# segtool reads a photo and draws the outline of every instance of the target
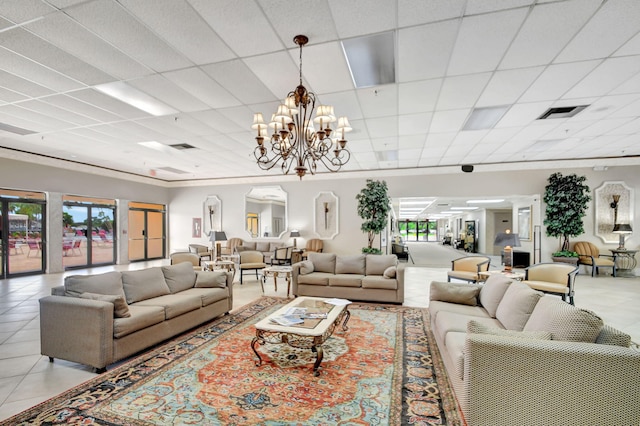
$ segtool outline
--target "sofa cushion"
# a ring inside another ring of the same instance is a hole
[[[269,252],[274,252],[276,249],[284,247],[284,244],[282,243],[275,243],[271,242],[270,244],[269,242]]]
[[[243,241],[242,246],[244,250],[256,250],[256,242],[254,241]]]
[[[630,347],[631,343],[631,337],[627,334],[620,331],[606,324],[602,328],[595,342],[599,344],[611,345],[625,347]]]
[[[467,332],[467,324],[470,318],[467,315],[453,312],[439,312],[438,314],[436,323],[431,325],[434,331],[444,338],[448,332]],[[500,328],[502,327],[499,321],[495,319],[487,317],[474,317],[473,319],[488,326],[493,327]]]
[[[398,262],[396,255],[376,255],[370,254],[366,256],[366,268],[365,275],[383,275],[385,270],[386,269],[391,266],[396,266]]]
[[[193,264],[190,262],[183,262],[173,265],[161,267],[166,283],[169,288],[171,293],[176,293],[193,287],[196,279],[196,272],[193,268]]]
[[[552,337],[550,332],[544,331],[520,331],[489,327],[486,325],[474,320],[469,320],[467,327],[467,332],[474,334],[488,334],[493,335],[540,340],[551,340]]]
[[[163,307],[165,314],[165,319],[168,320],[179,316],[185,313],[198,309],[202,307],[202,299],[197,296],[189,294],[180,293],[178,294],[169,294],[148,299],[137,302],[134,306],[159,306]]]
[[[361,286],[364,288],[376,289],[397,290],[398,286],[398,281],[394,278],[388,278],[381,276],[372,275],[370,276],[364,276],[362,279]]]
[[[395,266],[390,266],[384,270],[383,275],[386,278],[391,278],[389,279],[396,278],[397,271],[397,267]]]
[[[114,319],[114,337],[119,338],[154,325],[161,323],[165,320],[165,312],[163,307],[159,306],[146,306],[130,305],[129,308],[131,316],[126,318],[118,318]]]
[[[543,296],[536,306],[524,328],[524,331],[546,331],[551,332],[553,340],[557,340],[594,343],[595,342],[603,326],[603,320],[591,311],[579,308],[569,304],[554,296]]]
[[[462,314],[473,317],[490,318],[490,317],[484,308],[480,306],[474,306],[431,300],[429,303],[428,309],[432,323],[433,324],[437,319],[438,314],[441,312],[450,312]]]
[[[194,287],[197,288],[213,288],[211,287],[225,288],[227,284],[227,273],[223,271],[200,271],[197,275]]]
[[[324,253],[308,252],[308,260],[312,262],[314,266],[314,271],[319,272],[331,273],[331,274],[335,273],[336,255],[331,253]]]
[[[543,293],[534,290],[525,284],[519,281],[514,281],[509,286],[496,311],[496,317],[506,329],[513,330],[522,331],[530,316]]]
[[[77,297],[85,299],[98,300],[112,303],[114,306],[114,318],[126,318],[131,316],[128,306],[125,300],[123,295],[109,295],[86,292],[81,294]]]
[[[434,300],[453,303],[475,306],[477,305],[477,299],[481,289],[481,287],[474,285],[432,281],[430,287],[430,300]]]
[[[312,262],[308,260],[306,260],[301,262],[300,267],[300,274],[309,274],[313,272],[314,272],[314,266]]]
[[[335,274],[354,274],[365,275],[365,254],[360,254],[362,255],[336,256]]]
[[[201,300],[202,306],[204,307],[219,301],[225,299],[229,298],[229,288],[222,288],[214,287],[212,288],[194,288],[186,290],[180,294],[191,295],[197,295]]]
[[[262,252],[269,252],[270,250],[270,243],[268,242],[256,242],[255,250]]]
[[[479,298],[480,303],[487,311],[491,317],[495,318],[498,306],[512,280],[501,274],[491,274],[483,285],[480,291]]]
[[[126,297],[127,303],[130,304],[151,298],[169,294],[170,290],[165,281],[163,273],[160,267],[154,267],[145,269],[133,271],[123,271],[122,276],[123,286]]]
[[[64,281],[65,295],[76,297],[83,293],[88,292],[97,294],[118,295],[124,296],[122,277],[121,273],[116,271],[101,274],[87,275],[74,275],[66,277]]]
[[[329,286],[348,287],[361,287],[362,280],[364,277],[364,275],[352,274],[336,274],[329,277]]]
[[[306,275],[298,275],[298,284],[317,285],[325,286],[329,285],[329,279],[335,275],[331,273],[318,272],[314,272]]]

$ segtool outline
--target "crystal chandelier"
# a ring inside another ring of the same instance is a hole
[[[264,120],[261,113],[254,113],[252,129],[257,130],[257,146],[254,151],[258,166],[264,170],[269,170],[277,165],[281,167],[283,173],[288,175],[293,165],[300,179],[308,172],[315,174],[318,162],[331,172],[337,172],[350,160],[350,153],[346,146],[345,133],[352,130],[346,117],[340,117],[337,121],[336,133],[330,127],[336,120],[332,105],[318,105],[314,118],[312,118],[315,109],[316,95],[305,88],[302,83],[302,47],[307,44],[308,38],[303,35],[296,35],[293,40],[300,48],[299,74],[300,82],[296,89],[289,93],[283,104],[280,105],[268,124]],[[269,127],[273,133],[269,137],[267,133]],[[337,137],[331,138],[332,133]]]

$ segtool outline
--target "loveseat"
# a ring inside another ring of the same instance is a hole
[[[630,347],[630,336],[608,326],[595,313],[571,305],[552,295],[545,295],[518,281],[512,281],[501,275],[491,275],[483,285],[458,283],[432,282],[430,288],[430,327],[459,404],[469,426],[498,426],[637,425],[640,418],[640,352]]]
[[[375,255],[371,254],[343,255],[309,252],[307,260],[293,264],[292,269],[292,291],[295,296],[330,297],[343,298],[351,300],[370,301],[401,304],[404,300],[404,264],[399,264],[396,255]]]
[[[63,286],[52,288],[52,295],[40,298],[41,353],[51,359],[58,358],[95,367],[98,372],[105,371],[107,366],[199,325],[229,312],[233,305],[233,275],[225,271],[195,271],[190,261],[177,264],[132,271],[116,271],[93,275],[75,275],[66,277]]]
[[[263,254],[265,263],[271,263],[271,259],[275,251],[280,248],[285,247],[285,244],[281,242],[255,241],[242,241],[242,243],[235,246],[235,252],[238,253],[242,251],[258,251]]]

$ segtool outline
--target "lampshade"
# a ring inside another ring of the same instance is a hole
[[[227,237],[224,231],[212,231],[209,236],[209,240],[213,242],[218,241],[226,241]]]
[[[518,234],[504,232],[497,234],[494,241],[494,245],[504,247],[510,246],[513,247],[520,247],[520,242]]]
[[[300,237],[300,232],[297,230],[292,230],[290,234],[290,237],[293,238]]]
[[[614,233],[621,234],[630,234],[632,233],[632,229],[630,225],[628,224],[615,224],[612,232]]]

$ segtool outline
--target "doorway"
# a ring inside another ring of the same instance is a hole
[[[165,241],[166,237],[165,218],[165,206],[157,204],[129,202],[128,226],[129,240],[129,261],[140,261],[156,259],[160,259],[165,257]]]

